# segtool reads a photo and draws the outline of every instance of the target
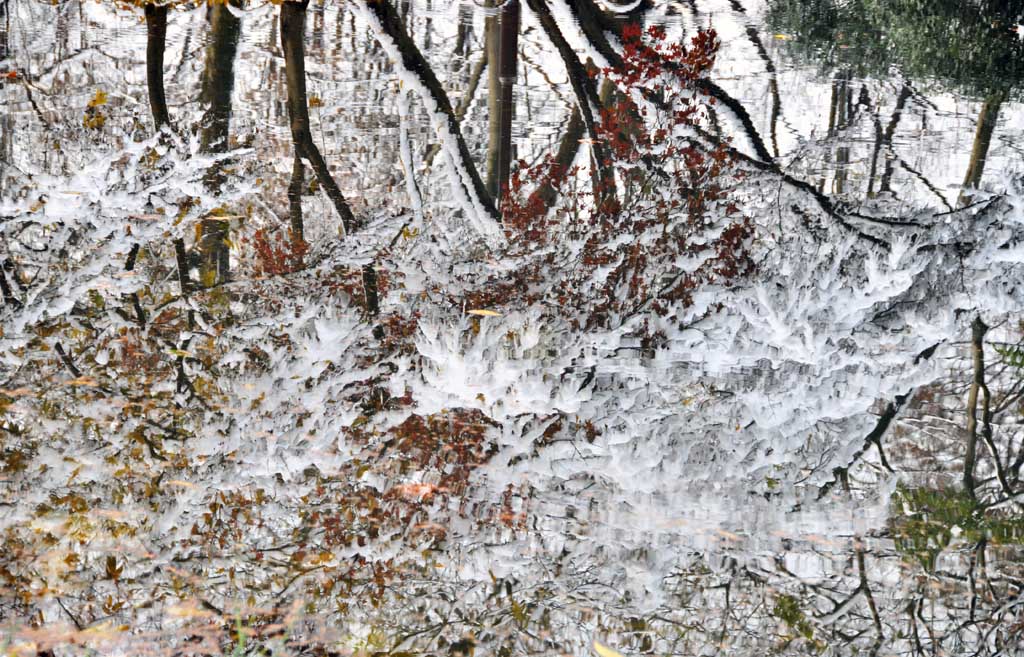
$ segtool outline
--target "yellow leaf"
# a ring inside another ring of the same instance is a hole
[[[178,480],[170,480],[166,482],[169,486],[170,485],[178,486],[188,488],[194,488],[195,484],[186,481]]]
[[[92,386],[94,387],[98,385],[97,379],[89,376],[82,376],[77,378],[66,381],[64,385],[77,386]]]
[[[182,618],[208,618],[214,616],[213,612],[200,609],[195,603],[188,603],[169,607],[165,612],[171,617]]]
[[[593,642],[593,647],[596,653],[601,657],[624,657],[620,653],[614,650],[603,645],[596,641]]]
[[[107,94],[103,90],[97,89],[97,90],[92,100],[89,100],[88,107],[95,107],[107,104]]]
[[[742,540],[740,536],[736,534],[723,529],[717,529],[715,532],[725,539],[731,541],[738,542]]]
[[[791,40],[793,37],[789,35],[779,33],[775,34],[774,33],[774,38],[778,40]]]
[[[500,316],[500,313],[492,310],[484,309],[472,309],[467,311],[467,314],[479,316],[494,317]]]

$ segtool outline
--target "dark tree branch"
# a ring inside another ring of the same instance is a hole
[[[856,558],[858,567],[859,585],[865,596],[875,628],[876,634],[876,640],[873,646],[872,654],[876,654],[881,645],[884,640],[884,635],[882,623],[879,614],[878,609],[868,582],[863,547],[856,550]]]
[[[280,19],[281,44],[284,55],[288,96],[288,108],[291,132],[296,153],[301,157],[308,160],[322,187],[334,206],[341,220],[346,233],[350,232],[354,226],[355,218],[347,201],[330,172],[325,160],[313,141],[310,127],[304,58],[304,25],[308,0],[289,0],[281,4]]]
[[[969,494],[973,495],[974,477],[974,469],[976,458],[976,448],[978,433],[978,412],[979,392],[981,397],[981,424],[980,435],[991,455],[995,466],[997,478],[1005,496],[1012,498],[1015,494],[1010,485],[1006,470],[993,439],[991,395],[985,379],[984,337],[989,327],[977,316],[972,323],[972,337],[971,346],[973,369],[973,378],[968,398],[967,421],[968,447],[965,459],[964,482],[965,489],[970,484]]]
[[[55,343],[55,350],[63,363],[72,374],[74,377],[78,378],[82,376],[81,372],[73,362],[70,357],[66,352],[60,342]]]
[[[164,58],[166,43],[166,31],[169,6],[147,3],[144,8],[147,32],[146,64],[148,95],[155,126],[157,130],[166,125],[171,125],[165,95],[163,80]]]
[[[876,445],[881,453],[882,449],[882,439],[901,409],[911,398],[914,390],[910,390],[902,395],[897,395],[893,402],[888,403],[873,429],[865,438],[860,449],[854,454],[852,459],[844,466],[840,466],[833,469],[833,479],[821,487],[818,496],[819,500],[825,497],[838,482],[846,478],[850,469],[872,445]],[[914,365],[925,359],[930,359],[937,349],[938,343],[921,352],[914,360]]]
[[[777,132],[778,119],[781,113],[781,101],[778,88],[778,81],[776,68],[766,49],[757,29],[752,23],[748,22],[746,32],[748,39],[754,46],[765,65],[765,69],[769,76],[769,88],[772,98],[772,108],[770,122],[772,149],[775,157],[779,156]],[[735,11],[746,17],[747,13],[740,0],[730,0],[731,5]]]
[[[341,219],[346,235],[354,228],[355,217],[347,201],[330,172],[326,162],[313,141],[310,126],[306,83],[304,46],[305,18],[309,0],[290,0],[282,3],[280,17],[281,45],[285,60],[289,118],[296,156],[293,165],[292,180],[289,189],[290,214],[294,240],[301,240],[304,233],[302,222],[301,205],[302,166],[300,158],[307,159]],[[372,317],[379,313],[379,304],[376,273],[372,265],[362,267],[362,278],[365,295],[367,313]]]
[[[16,309],[20,309],[23,304],[14,294],[7,280],[4,267],[0,267],[0,292],[2,292],[4,303]]]
[[[484,70],[487,68],[488,59],[486,48],[483,53],[471,71],[466,90],[460,100],[458,105],[455,109],[455,118],[460,124],[464,118],[474,97]],[[429,169],[434,159],[441,149],[441,145],[436,143],[430,146],[424,156],[424,166]]]
[[[599,173],[602,193],[607,199],[615,196],[614,175],[610,165],[610,158],[597,127],[593,111],[603,105],[598,96],[595,82],[563,35],[545,0],[528,0],[528,5],[540,21],[543,30],[560,55],[566,68],[570,82],[577,99],[577,105],[591,141],[591,147]]]
[[[751,118],[745,107],[723,89],[707,78],[699,78],[696,82],[698,89],[715,99],[731,111],[737,119],[750,140],[759,159],[765,162],[773,163],[774,159],[766,147]]]
[[[189,262],[183,239],[178,237],[174,242],[179,283],[181,293],[183,297],[188,295],[192,287],[189,278]]]
[[[447,95],[430,66],[408,34],[400,17],[394,7],[387,0],[365,1],[360,3],[379,24],[383,32],[394,44],[397,49],[400,60],[395,63],[417,79],[425,89],[438,112],[444,115],[447,129],[455,140],[460,162],[469,178],[460,182],[470,195],[476,197],[483,209],[494,222],[500,222],[500,216],[496,208],[494,200],[485,187],[462,135],[457,118]]]
[[[598,53],[614,67],[620,67],[623,61],[621,56],[612,46],[605,33],[608,29],[609,22],[600,20],[601,12],[596,8],[591,0],[574,0],[568,3],[585,36]],[[715,83],[705,78],[701,78],[696,81],[697,89],[714,98],[728,109],[737,119],[753,145],[757,157],[764,162],[774,162],[773,157],[766,147],[749,114],[744,106]],[[670,68],[678,68],[670,63]],[[771,59],[766,60],[771,66]]]
[[[892,146],[894,134],[907,101],[912,94],[910,86],[904,82],[902,86],[893,111],[882,137],[882,144],[886,152],[886,157],[879,189],[880,192],[891,192],[890,188],[893,169],[894,154],[892,152]]]

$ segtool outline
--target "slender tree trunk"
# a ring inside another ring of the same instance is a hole
[[[311,38],[312,44],[313,51],[321,51],[324,45],[325,11],[324,0],[316,0],[313,9],[313,25]]]
[[[222,153],[227,151],[234,79],[234,66],[241,27],[240,20],[232,13],[227,5],[222,3],[210,3],[207,16],[210,29],[210,41],[206,51],[206,63],[202,79],[201,100],[205,107],[200,146],[203,153]],[[237,8],[241,7],[240,0],[230,0],[230,4]]]
[[[970,196],[967,190],[977,189],[980,185],[991,141],[997,122],[1001,106],[1005,99],[1005,94],[1001,92],[996,92],[985,98],[979,115],[968,168],[963,185],[965,191],[961,196],[961,202],[967,202]]]
[[[836,146],[835,175],[833,189],[834,193],[840,195],[845,192],[848,174],[849,156],[850,151],[849,146]],[[837,123],[837,130],[847,127],[851,119],[850,114],[850,98],[852,94],[847,75],[842,82],[839,99],[839,113]],[[843,139],[838,141],[843,144]]]
[[[466,90],[454,112],[456,120],[460,125],[476,93],[482,74],[488,63],[486,48],[482,55],[471,71]],[[428,148],[424,157],[424,165],[429,169],[438,152],[440,152],[441,145],[435,143]]]
[[[170,126],[170,122],[164,90],[163,76],[167,20],[169,8],[167,5],[156,5],[151,2],[143,6],[147,30],[146,66],[148,95],[155,131],[159,132],[163,126]],[[136,314],[137,323],[143,327],[146,322],[146,315],[136,292],[131,292],[126,297]],[[132,246],[124,271],[133,271],[135,266],[140,247],[137,243]],[[185,273],[187,279],[187,267]]]
[[[228,220],[213,218],[205,218],[199,224],[196,243],[194,248],[198,258],[200,285],[204,287],[210,287],[216,284],[226,282],[230,277],[230,263],[228,242],[230,229]]]
[[[903,84],[892,115],[884,133],[882,142],[885,152],[885,164],[879,188],[879,192],[891,192],[891,180],[893,172],[893,164],[894,156],[892,152],[892,144],[896,129],[907,101],[911,95],[911,91],[909,85]]]
[[[967,400],[967,443],[964,463],[963,484],[964,490],[969,496],[974,497],[976,484],[974,474],[976,462],[978,430],[977,411],[979,393],[984,386],[984,362],[983,341],[988,328],[979,316],[972,323],[972,349],[973,377]]]
[[[512,156],[511,130],[514,111],[513,93],[517,70],[518,40],[520,9],[518,0],[506,0],[496,15],[487,19],[487,59],[495,64],[489,67],[489,142],[487,156],[486,186],[491,195],[499,204],[504,188],[508,185]]]
[[[206,153],[226,153],[229,147],[231,104],[234,82],[234,65],[242,24],[226,4],[217,3],[209,5],[207,17],[210,28],[210,41],[207,50],[201,90],[201,100],[205,108],[200,137],[200,151]],[[199,223],[195,248],[198,261],[201,285],[208,286],[226,281],[229,277],[228,221],[222,219],[206,218]],[[205,182],[208,188],[215,193],[219,191],[225,179],[219,163],[208,172]],[[241,0],[228,0],[233,7],[241,8]]]
[[[8,282],[3,268],[0,266],[0,289],[5,304],[13,307],[16,309],[20,309],[22,305],[21,301],[15,296],[13,291]]]
[[[398,13],[390,2],[365,0],[359,4],[379,23],[384,35],[394,44],[399,60],[396,64],[410,75],[414,76],[436,106],[436,111],[445,117],[447,131],[454,140],[457,153],[457,163],[465,171],[460,177],[460,183],[475,207],[478,204],[491,220],[500,223],[500,216],[496,208],[493,197],[489,194],[467,147],[449,98],[430,66],[408,34]]]
[[[301,244],[304,240],[304,225],[302,207],[302,195],[305,184],[304,167],[300,156],[295,152],[293,159],[293,170],[287,194],[289,202],[289,220],[293,244]]]
[[[347,233],[354,227],[355,219],[348,203],[330,172],[326,162],[313,141],[310,126],[304,64],[304,28],[306,12],[309,0],[288,1],[282,2],[280,18],[281,43],[285,61],[289,117],[295,152],[292,179],[289,190],[290,216],[294,241],[303,239],[304,231],[301,211],[302,157],[308,160],[321,185],[331,200]],[[362,269],[366,313],[370,316],[376,316],[379,311],[379,302],[376,273],[372,265],[365,265]],[[378,338],[384,334],[378,326],[374,332]]]
[[[842,84],[840,74],[833,81],[831,87],[830,104],[827,135],[830,137],[834,134],[838,124],[837,117],[841,101],[841,92]]]
[[[322,187],[336,209],[346,233],[353,228],[354,216],[348,203],[330,172],[327,164],[312,138],[309,115],[304,62],[304,21],[309,0],[291,1],[282,2],[280,17],[281,42],[285,63],[290,127],[295,150],[299,157],[308,160]]]
[[[189,260],[183,239],[179,238],[174,241],[177,272],[179,285],[182,296],[187,296],[191,290],[192,286],[189,277]]]
[[[6,59],[10,55],[9,42],[9,7],[8,9],[9,0],[0,0],[0,60]]]
[[[881,151],[883,132],[877,112],[873,115],[874,141],[868,177],[867,194],[867,198],[875,198],[874,188],[877,172],[878,158]]]
[[[559,53],[567,70],[570,82],[577,99],[577,104],[591,141],[591,149],[597,172],[595,187],[598,191],[596,196],[599,207],[616,198],[615,180],[610,158],[603,140],[599,135],[593,110],[601,106],[595,84],[576,54],[563,35],[545,0],[528,0],[529,7],[537,17],[548,39]]]
[[[430,51],[433,47],[433,41],[432,37],[433,29],[432,8],[431,0],[425,0],[426,5],[424,15],[423,41],[425,50]]]
[[[459,14],[454,55],[463,59],[468,58],[470,51],[469,45],[472,38],[473,30],[472,13],[468,5],[462,4],[459,8]]]
[[[147,41],[146,60],[147,82],[149,101],[155,126],[157,130],[166,125],[171,125],[165,95],[163,77],[167,21],[169,6],[163,5],[147,4],[144,9],[147,28]]]

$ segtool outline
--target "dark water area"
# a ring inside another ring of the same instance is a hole
[[[1024,3],[1017,0],[608,0],[201,2],[0,0],[0,653],[6,655],[599,655],[1024,655]]]

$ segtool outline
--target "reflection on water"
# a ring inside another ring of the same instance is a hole
[[[939,204],[948,208],[956,205],[961,188],[998,185],[1003,172],[1018,172],[1021,163],[1019,105],[1023,43],[1017,30],[1024,8],[1018,3],[846,3],[798,2],[770,2],[761,13],[763,42],[779,55],[784,88],[805,90],[787,103],[796,120],[773,108],[759,128],[776,135],[776,115],[795,142],[787,151],[806,176],[820,176],[819,184],[857,204],[878,193],[891,193],[911,204]],[[750,100],[763,98],[765,83],[742,88],[756,90]],[[758,34],[747,32],[752,41]]]
[[[410,2],[57,3],[15,0],[0,4],[0,193],[3,323],[0,335],[0,598],[2,646],[16,655],[103,654],[591,654],[595,641],[622,654],[1014,654],[1024,646],[1021,489],[1024,464],[1024,318],[1022,307],[1024,2],[782,0]],[[689,39],[712,25],[719,48]]]

